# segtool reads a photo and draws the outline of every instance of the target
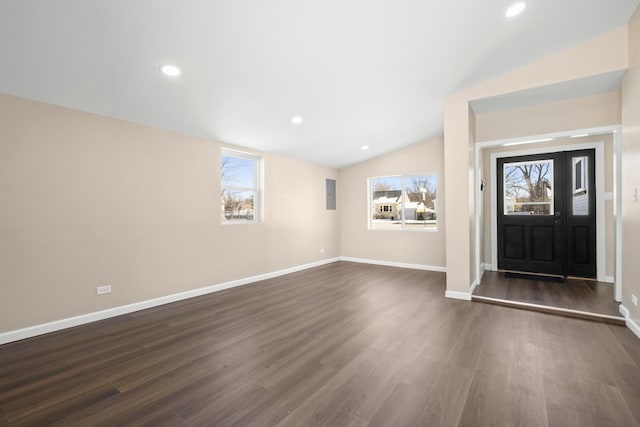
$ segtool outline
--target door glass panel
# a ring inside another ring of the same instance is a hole
[[[553,159],[528,162],[504,163],[504,215],[554,215],[554,192]]]
[[[572,212],[574,216],[584,216],[589,214],[588,185],[588,164],[586,156],[572,157],[572,205],[573,207]]]

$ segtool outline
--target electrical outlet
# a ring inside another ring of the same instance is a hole
[[[638,305],[638,301],[636,296],[634,295],[632,295],[632,302],[634,306],[637,306]]]
[[[321,254],[324,254],[325,252],[325,248],[321,248],[320,251]]]
[[[102,295],[111,293],[111,286],[109,285],[106,285],[102,286],[96,287],[96,294],[98,295]]]

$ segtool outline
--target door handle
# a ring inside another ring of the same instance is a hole
[[[562,225],[562,221],[560,220],[555,220],[555,225]]]

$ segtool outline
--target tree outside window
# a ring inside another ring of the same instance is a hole
[[[432,174],[424,174],[420,175],[404,175],[381,177],[374,177],[370,179],[370,193],[369,197],[371,214],[369,220],[371,230],[412,230],[433,231],[437,230],[437,208],[436,191],[437,177]]]
[[[223,148],[221,158],[220,170],[221,176],[221,207],[222,223],[238,223],[257,222],[259,209],[259,157],[251,154],[230,150]]]
[[[508,163],[504,164],[504,215],[552,215],[554,211],[553,188],[553,160],[542,160],[541,161]]]

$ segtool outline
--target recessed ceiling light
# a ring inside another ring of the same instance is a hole
[[[291,121],[292,124],[297,125],[301,124],[303,122],[303,118],[300,116],[296,116],[292,118]]]
[[[510,18],[518,15],[523,12],[526,6],[524,2],[518,2],[509,7],[505,13],[506,17]]]
[[[163,65],[161,68],[162,73],[167,76],[172,77],[176,77],[180,75],[181,71],[177,66],[173,65]]]
[[[371,147],[368,145],[362,145],[361,148],[362,151],[365,151],[369,149]]]

